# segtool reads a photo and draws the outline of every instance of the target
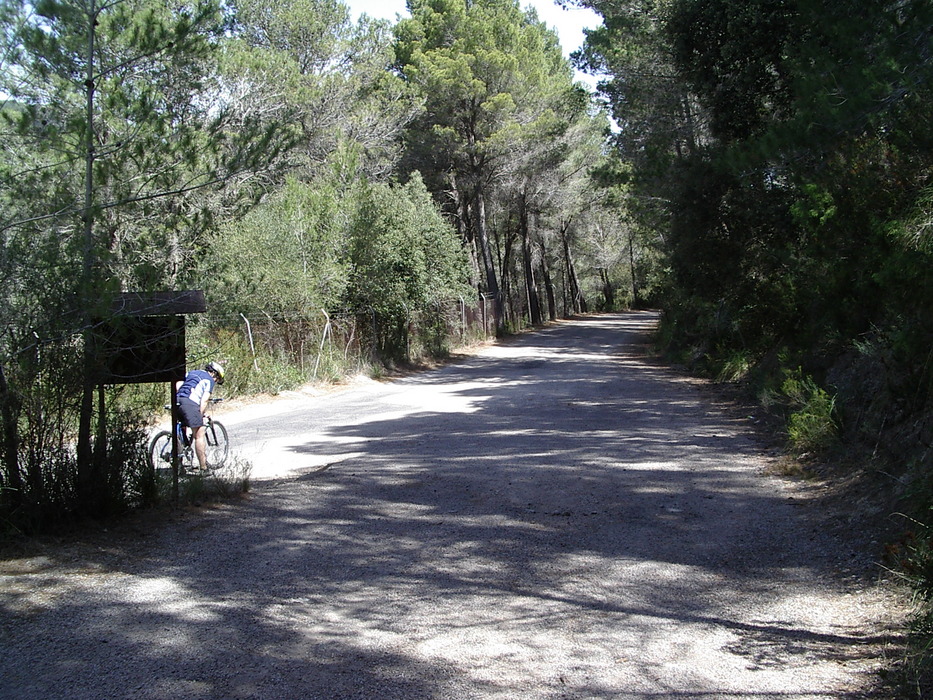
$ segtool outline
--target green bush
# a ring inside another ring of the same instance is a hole
[[[792,445],[799,450],[808,451],[819,451],[827,448],[837,439],[838,427],[834,416],[835,410],[835,399],[815,383],[812,378],[804,375],[799,368],[794,371],[787,371],[782,387],[782,393],[790,403],[791,410],[788,421],[788,436]]]
[[[913,590],[913,608],[906,656],[898,672],[898,680],[901,687],[917,689],[930,686],[933,675],[933,538],[930,527],[908,516],[909,526],[901,541],[887,546],[888,570]],[[920,692],[905,692],[903,697],[921,697]]]
[[[724,353],[719,362],[719,370],[716,379],[719,382],[735,382],[740,381],[746,377],[754,366],[754,363],[747,353],[739,350],[735,350],[728,353]]]
[[[433,202],[420,177],[415,176],[404,186],[372,185],[360,188],[351,222],[349,251],[351,268],[347,290],[347,301],[353,310],[372,319],[372,323],[360,328],[367,336],[380,360],[388,363],[411,360],[410,328],[416,319],[429,317],[435,303],[453,300],[472,292],[465,284],[468,274],[467,260],[455,232]],[[427,333],[427,346],[439,346]]]
[[[275,394],[298,387],[310,378],[310,369],[303,371],[300,359],[292,357],[274,328],[266,329],[265,338],[258,338],[254,344],[256,354],[254,355],[244,331],[237,327],[214,326],[206,324],[192,325],[188,337],[188,369],[199,368],[212,358],[222,363],[226,371],[226,379],[222,389],[216,393],[220,396],[233,396],[263,394]]]
[[[125,512],[132,508],[153,505],[159,500],[153,474],[146,457],[147,436],[136,415],[116,410],[108,411],[105,442],[94,446],[91,489],[78,489],[79,473],[75,451],[68,441],[72,433],[62,432],[52,434],[52,430],[64,430],[47,411],[31,410],[21,422],[23,434],[16,466],[19,472],[19,488],[5,488],[0,495],[0,519],[8,532],[29,533],[53,530],[66,526],[82,517],[111,517]],[[4,464],[4,484],[10,484],[10,464]],[[109,401],[116,403],[111,391]]]

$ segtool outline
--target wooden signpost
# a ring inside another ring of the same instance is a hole
[[[111,317],[101,323],[97,333],[99,368],[97,379],[101,407],[99,420],[104,421],[103,402],[103,385],[110,384],[154,383],[168,382],[170,386],[171,428],[173,435],[179,419],[176,403],[177,382],[184,380],[186,372],[185,319],[186,315],[206,312],[205,294],[200,290],[120,293],[111,305]],[[173,496],[177,502],[179,462],[178,440],[172,439]]]

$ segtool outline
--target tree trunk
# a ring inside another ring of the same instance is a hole
[[[3,461],[7,478],[5,483],[0,473],[0,486],[5,489],[14,508],[22,501],[23,487],[22,477],[19,464],[19,451],[18,428],[19,402],[18,397],[11,392],[2,366],[0,366],[0,415],[2,415],[2,441]]]
[[[493,299],[496,324],[496,336],[501,337],[504,333],[504,321],[502,295],[498,284],[492,252],[487,232],[485,212],[485,202],[481,187],[477,186],[474,201],[475,215],[474,219],[480,245],[485,271],[487,291]]]
[[[639,291],[636,272],[634,249],[634,233],[630,226],[628,239],[629,247],[629,254],[630,270],[632,290],[632,304],[633,308],[638,308],[640,303],[639,300]]]
[[[568,284],[570,288],[572,303],[572,309],[574,313],[586,313],[588,309],[586,301],[579,286],[579,283],[576,275],[568,240],[566,233],[566,228],[561,228],[561,238],[563,247],[568,279]]]
[[[606,311],[612,311],[614,304],[614,290],[609,275],[608,270],[604,268],[600,268],[599,273],[602,284],[604,299],[604,307]]]
[[[105,386],[101,384],[96,387],[97,395],[97,410],[98,414],[97,431],[93,452],[94,456],[93,481],[88,494],[93,494],[92,501],[95,505],[95,512],[98,506],[103,504],[103,495],[112,493],[111,488],[113,475],[107,468],[107,460],[108,442],[105,397]]]
[[[502,244],[497,246],[500,262],[500,288],[503,300],[504,318],[504,323],[507,327],[516,320],[516,315],[521,316],[524,306],[517,313],[514,308],[514,291],[511,259],[514,252],[517,248],[518,234],[517,228],[508,227],[505,233],[505,239]]]
[[[465,192],[458,187],[458,181],[455,173],[451,172],[447,177],[450,184],[450,196],[456,207],[455,225],[460,238],[469,254],[470,262],[470,285],[479,292],[481,278],[479,258],[471,220],[469,199]]]
[[[541,256],[541,261],[542,279],[545,286],[545,291],[548,308],[548,316],[550,321],[557,320],[557,314],[556,301],[554,293],[554,286],[551,278],[547,260],[547,252],[543,241],[539,241]]]
[[[542,321],[537,286],[535,281],[532,260],[532,249],[530,243],[530,237],[527,207],[527,203],[524,194],[519,199],[519,225],[522,244],[523,265],[525,280],[525,286],[530,319],[532,325],[540,325]]]

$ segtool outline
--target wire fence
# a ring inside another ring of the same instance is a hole
[[[274,317],[268,314],[240,315],[236,324],[241,330],[254,358],[262,354],[286,358],[303,372],[310,371],[315,375],[325,358],[333,359],[335,355],[341,356],[345,362],[355,357],[380,360],[383,347],[379,340],[385,336],[384,321],[375,311],[330,313],[321,309],[320,313],[297,318]],[[407,359],[416,359],[421,356],[441,354],[457,345],[485,339],[495,334],[494,299],[483,297],[471,304],[463,299],[451,303],[435,304],[426,309],[408,312],[401,328],[392,328],[406,345],[400,355]]]

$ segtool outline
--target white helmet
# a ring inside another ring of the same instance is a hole
[[[205,370],[214,374],[215,374],[217,384],[223,384],[224,380],[225,371],[222,365],[215,361],[211,361],[205,366]]]

